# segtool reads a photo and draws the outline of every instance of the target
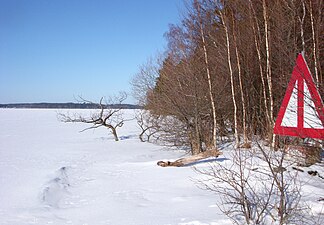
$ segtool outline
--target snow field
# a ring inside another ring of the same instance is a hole
[[[217,199],[213,193],[204,191],[196,187],[193,181],[198,175],[190,167],[178,168],[162,168],[155,165],[158,160],[171,160],[183,156],[184,152],[176,151],[168,151],[162,147],[146,143],[142,143],[137,139],[139,131],[134,120],[126,122],[124,126],[117,131],[122,141],[115,142],[107,129],[101,128],[80,133],[79,131],[86,128],[86,124],[67,124],[57,121],[57,110],[47,109],[0,109],[0,224],[6,225],[45,224],[55,224],[98,225],[102,224],[123,225],[131,224],[142,225],[190,224],[194,225],[209,224],[231,224],[227,218],[219,212],[216,206]],[[134,110],[125,110],[126,117],[132,118]],[[88,113],[90,110],[70,110],[76,112]]]

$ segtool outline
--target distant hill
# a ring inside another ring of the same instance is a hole
[[[0,104],[0,108],[35,108],[54,109],[94,109],[99,108],[98,104],[90,103],[14,103],[12,104]],[[111,104],[106,106],[108,107],[106,108],[113,108],[132,109],[141,109],[142,107],[138,105],[128,104]]]

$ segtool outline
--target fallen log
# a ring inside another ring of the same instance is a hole
[[[217,150],[209,150],[199,153],[199,154],[183,158],[181,158],[173,162],[167,161],[159,161],[158,160],[157,165],[164,167],[168,167],[170,166],[179,167],[185,166],[187,165],[198,161],[204,159],[211,157],[215,157],[216,158],[224,153],[222,153],[222,152],[216,149]]]

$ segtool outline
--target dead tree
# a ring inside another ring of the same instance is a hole
[[[125,121],[123,117],[122,109],[121,104],[127,97],[125,93],[121,93],[120,95],[114,98],[109,98],[106,102],[103,96],[98,104],[98,112],[93,113],[87,117],[83,115],[79,114],[70,115],[66,113],[59,113],[58,116],[59,120],[66,123],[82,123],[91,124],[91,126],[84,129],[79,132],[81,132],[92,129],[95,129],[100,127],[104,127],[108,128],[114,137],[115,141],[119,141],[117,133],[117,128],[122,127]],[[81,102],[87,103],[96,104],[92,102],[81,98]]]
[[[195,155],[189,156],[190,157],[181,158],[173,162],[167,161],[159,161],[158,160],[157,165],[164,167],[174,166],[175,167],[180,167],[189,165],[198,161],[212,157],[216,158],[221,155],[222,155],[222,152],[217,149],[211,149],[213,150],[208,150]]]

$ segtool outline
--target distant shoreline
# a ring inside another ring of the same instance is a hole
[[[9,104],[0,104],[0,108],[22,108],[41,109],[95,109],[100,108],[98,104],[90,103],[11,103]],[[110,104],[105,106],[108,108],[112,108],[131,109],[142,109],[142,107],[138,105],[128,104]]]

